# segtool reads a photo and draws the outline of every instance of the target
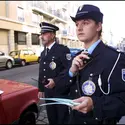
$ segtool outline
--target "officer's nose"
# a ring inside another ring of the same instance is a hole
[[[43,33],[39,36],[42,38],[43,38],[44,34]]]
[[[39,35],[39,39],[41,39],[41,35]]]
[[[79,24],[77,27],[77,31],[82,31],[83,30],[83,26]]]

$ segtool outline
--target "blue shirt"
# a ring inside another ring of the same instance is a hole
[[[99,40],[92,44],[87,50],[89,54],[93,54],[92,53],[96,47],[101,41],[100,38]],[[70,71],[69,72],[69,76],[72,77],[75,75]]]
[[[88,53],[91,54],[92,54],[92,53],[96,47],[101,41],[100,38],[99,40],[92,44],[88,49]]]

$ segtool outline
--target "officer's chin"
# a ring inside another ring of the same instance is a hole
[[[87,38],[83,37],[78,37],[78,38],[81,42],[88,43],[89,40]]]
[[[42,43],[45,47],[48,43],[47,41],[42,41]]]

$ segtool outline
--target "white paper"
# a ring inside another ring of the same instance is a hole
[[[66,105],[72,107],[80,104],[81,103],[73,102],[74,101],[69,99],[55,98],[40,98],[40,100],[48,100],[55,101],[57,102],[49,103],[41,104],[40,106],[50,105],[57,104],[61,104]]]
[[[0,90],[0,94],[4,93],[4,91]]]

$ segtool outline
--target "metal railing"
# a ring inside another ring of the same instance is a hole
[[[44,1],[33,1],[31,2],[30,0],[30,5],[33,7],[35,7],[43,10],[47,12],[60,18],[66,21],[67,21],[67,16],[64,14],[63,9],[59,9],[57,10],[53,8]]]

